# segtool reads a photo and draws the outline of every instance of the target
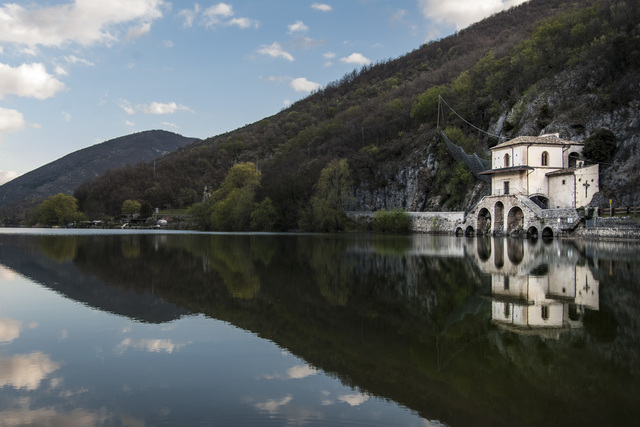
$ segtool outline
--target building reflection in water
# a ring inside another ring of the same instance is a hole
[[[585,309],[599,310],[599,284],[577,250],[569,245],[563,245],[557,242],[527,241],[518,239],[488,238],[475,240],[476,250],[467,253],[474,253],[477,262],[482,271],[491,275],[492,320],[495,324],[519,332],[530,332],[547,333],[566,329],[581,328]]]

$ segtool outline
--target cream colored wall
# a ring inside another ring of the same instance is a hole
[[[515,172],[510,174],[506,174],[494,175],[492,179],[492,194],[497,195],[504,195],[504,182],[507,181],[509,182],[509,194],[526,194],[526,174],[519,172]]]
[[[576,190],[575,181],[575,176],[567,174],[553,177],[548,177],[549,197],[549,208],[571,208],[575,207]]]
[[[575,207],[583,207],[588,205],[591,201],[593,197],[599,190],[599,165],[594,165],[576,169],[575,174],[576,178],[576,194],[575,201],[576,199]],[[589,184],[585,192],[585,183]]]

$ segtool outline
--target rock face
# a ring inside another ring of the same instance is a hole
[[[108,170],[121,167],[127,164],[133,165],[143,161],[150,161],[195,141],[195,138],[190,138],[166,131],[154,130],[125,136],[108,141],[77,151],[23,175],[0,186],[0,207],[28,201],[38,201],[59,193],[71,195],[76,187],[86,180],[96,178]]]

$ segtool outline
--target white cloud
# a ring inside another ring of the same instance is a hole
[[[7,109],[0,107],[0,135],[4,133],[17,131],[26,128],[27,124],[24,118],[23,114],[16,110],[12,109]]]
[[[176,104],[175,102],[165,103],[152,102],[147,105],[141,105],[137,106],[138,110],[146,114],[172,114],[178,111],[185,111],[194,112],[190,108],[183,105]]]
[[[75,409],[68,413],[59,412],[52,407],[46,408],[33,409],[24,406],[0,412],[0,418],[4,421],[3,426],[11,427],[31,425],[32,426],[42,426],[46,425],[51,426],[82,427],[98,425],[104,424],[105,419],[111,419],[111,414],[106,415],[104,412],[91,413],[83,409]],[[142,425],[143,423],[133,419],[126,421],[130,421],[131,425]],[[24,403],[29,404],[29,398]]]
[[[442,24],[454,25],[457,29],[461,29],[490,15],[509,8],[523,3],[528,0],[485,0],[481,1],[473,0],[450,0],[446,1],[436,0],[419,0],[419,7],[424,17]]]
[[[276,58],[280,57],[292,62],[294,61],[294,57],[289,53],[283,50],[281,46],[276,42],[271,45],[262,45],[257,51],[258,53]]]
[[[302,78],[297,78],[291,81],[290,86],[292,88],[297,92],[311,92],[320,89],[321,85],[318,83],[309,81],[305,78],[301,77]]]
[[[221,25],[226,26],[235,26],[242,29],[253,27],[258,28],[260,24],[259,21],[244,17],[235,17],[232,5],[225,3],[218,3],[203,10],[202,13],[199,5],[195,4],[194,9],[183,9],[177,15],[183,18],[183,27],[187,28],[192,27],[197,17],[200,16],[200,23],[207,28],[214,28]]]
[[[359,53],[353,53],[347,57],[344,57],[339,60],[342,62],[348,64],[366,65],[371,63],[371,60],[370,60],[361,54]]]
[[[174,102],[166,103],[152,102],[148,104],[140,104],[133,106],[126,100],[120,100],[119,105],[127,114],[132,115],[137,113],[158,115],[167,114],[172,114],[178,111],[185,111],[194,112],[191,108]]]
[[[370,397],[366,395],[362,394],[351,394],[347,395],[342,395],[338,397],[338,401],[339,400],[348,404],[351,406],[358,406],[367,401]]]
[[[247,18],[233,18],[226,22],[226,25],[231,26],[236,26],[242,29],[248,28],[251,27],[258,28],[260,24],[259,25],[259,21],[254,20]]]
[[[222,22],[222,19],[232,17],[234,14],[232,6],[228,4],[222,3],[209,7],[202,12],[202,17],[207,28],[214,27]]]
[[[17,273],[7,267],[0,265],[0,279],[6,281],[14,280],[17,276]],[[13,179],[19,175],[13,171],[0,171],[0,184],[7,182],[12,179]],[[5,181],[2,181],[6,178],[10,178]]]
[[[11,386],[17,388],[25,388],[28,390],[36,390],[39,386],[40,382],[49,374],[60,368],[59,364],[51,360],[49,356],[39,352],[35,352],[27,355],[15,355],[10,358],[0,359],[0,388],[6,386]]]
[[[166,48],[170,48],[174,47],[174,42],[171,40],[164,40],[162,43],[162,45]]]
[[[332,52],[326,52],[328,53],[324,53],[323,56],[326,59],[332,59],[336,57],[336,54]]]
[[[161,123],[162,125],[173,128],[178,128],[179,126],[173,123],[164,121],[164,122]]]
[[[22,326],[22,322],[15,320],[7,318],[2,318],[0,321],[0,343],[7,343],[12,341],[19,337]],[[2,175],[0,171],[0,181]]]
[[[135,123],[128,120],[125,120],[125,125],[129,127],[131,127],[135,126]]]
[[[65,56],[64,59],[68,62],[72,64],[82,64],[88,66],[92,66],[96,65],[92,62],[82,58],[79,58],[73,55],[68,55],[70,56]]]
[[[287,395],[287,396],[280,400],[269,400],[263,403],[255,403],[255,407],[259,410],[265,411],[273,414],[277,412],[281,407],[285,406],[293,400],[293,398],[291,395]]]
[[[63,119],[65,122],[69,122],[70,121],[72,117],[70,113],[66,112],[63,111],[62,113]]]
[[[288,29],[290,34],[302,32],[305,32],[309,30],[309,27],[304,24],[303,22],[298,20],[293,24],[288,25]]]
[[[68,75],[68,72],[62,67],[56,64],[54,73],[59,76],[64,76]]]
[[[308,365],[298,365],[289,369],[287,372],[288,377],[292,379],[300,379],[315,375],[319,372],[316,369]]]
[[[114,0],[106,1],[84,0],[76,0],[71,3],[40,7],[31,1],[27,7],[14,3],[8,3],[0,8],[0,42],[6,42],[25,45],[61,46],[66,43],[77,43],[84,46],[118,39],[117,32],[128,24],[139,27],[162,16],[163,0]]]
[[[184,18],[183,27],[188,28],[193,26],[193,23],[196,17],[200,11],[200,6],[196,3],[193,10],[187,9],[181,10],[178,14],[178,16],[180,16]]]
[[[130,348],[140,350],[144,350],[148,352],[158,353],[162,352],[171,353],[182,346],[174,344],[170,339],[145,339],[133,340],[129,338],[125,338],[117,347],[117,353],[123,353]]]
[[[0,99],[4,98],[5,95],[12,94],[24,97],[30,97],[42,100],[51,97],[60,90],[64,89],[65,85],[47,72],[43,64],[39,63],[23,64],[15,68],[5,64],[0,63]]]
[[[127,35],[127,39],[130,39],[129,40],[138,38],[143,35],[150,32],[151,27],[151,23],[149,22],[145,22],[138,26],[132,27],[128,30]]]
[[[331,6],[327,4],[317,3],[313,3],[311,6],[313,9],[324,12],[328,12],[332,10],[332,8]]]

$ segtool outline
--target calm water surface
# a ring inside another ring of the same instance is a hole
[[[0,426],[193,426],[346,425],[381,426],[570,426],[635,425],[640,417],[640,257],[637,244],[499,239],[471,239],[429,236],[212,234],[120,231],[21,230],[0,228]]]

